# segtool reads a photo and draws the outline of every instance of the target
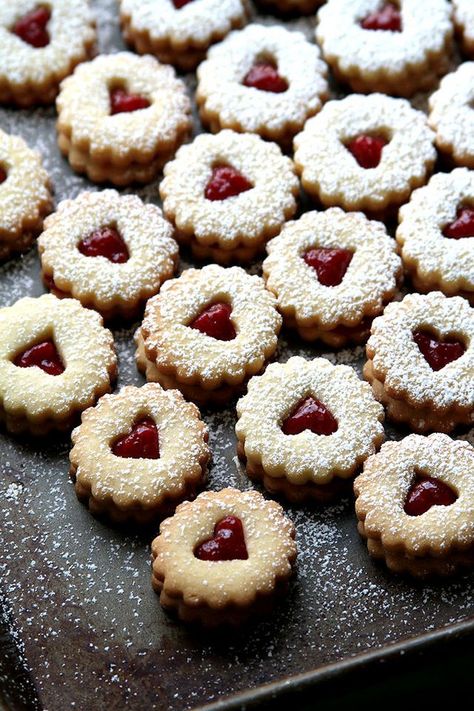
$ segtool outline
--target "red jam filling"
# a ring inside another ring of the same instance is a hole
[[[160,457],[159,446],[159,438],[156,424],[151,417],[145,417],[134,424],[129,434],[123,436],[116,440],[112,447],[112,453],[118,457],[140,459],[138,458],[151,459],[157,459]]]
[[[330,287],[339,285],[342,281],[354,254],[350,250],[335,248],[317,248],[310,250],[303,255],[304,261],[315,270],[319,281],[322,285]]]
[[[464,343],[453,337],[442,340],[437,339],[432,333],[426,330],[420,329],[413,333],[413,338],[431,368],[435,371],[439,371],[447,365],[461,357],[465,351]]]
[[[232,166],[221,165],[214,167],[211,178],[205,188],[205,198],[212,201],[224,200],[230,197],[236,196],[243,192],[250,190],[253,186],[250,181]]]
[[[361,23],[362,29],[373,30],[380,30],[397,32],[401,32],[402,28],[401,14],[398,8],[389,2],[378,10],[368,15]]]
[[[422,477],[417,477],[410,489],[405,500],[404,509],[407,514],[411,516],[418,516],[423,514],[435,505],[449,506],[455,502],[458,497],[451,487],[440,480],[429,476]]]
[[[55,376],[62,374],[65,369],[61,358],[53,341],[50,338],[29,348],[17,355],[14,361],[14,365],[18,367],[25,368],[36,366],[40,368],[47,374]]]
[[[118,88],[110,91],[110,111],[111,115],[127,112],[133,112],[139,110],[148,108],[150,106],[150,102],[144,97],[135,94],[131,94],[122,89]]]
[[[176,9],[180,9],[191,2],[193,0],[172,0],[173,4]]]
[[[387,143],[386,139],[361,134],[347,144],[346,147],[354,157],[360,166],[366,169],[376,168],[380,162],[383,148]]]
[[[79,242],[78,247],[79,251],[84,255],[90,257],[95,257],[102,256],[114,263],[125,263],[129,258],[129,253],[126,245],[119,233],[114,227],[104,227],[96,230]]]
[[[6,180],[7,176],[7,174],[4,169],[0,167],[0,184],[1,184]]]
[[[244,78],[243,83],[245,86],[255,88],[259,90],[274,93],[280,93],[285,92],[288,88],[288,84],[286,80],[279,75],[277,68],[270,63],[266,62],[259,62],[254,64]]]
[[[223,302],[219,302],[207,307],[189,324],[189,327],[198,330],[202,333],[218,340],[225,341],[233,340],[236,336],[236,332],[233,324],[231,320],[232,309],[229,304]]]
[[[284,434],[291,435],[296,435],[308,429],[312,432],[319,435],[330,435],[338,430],[338,423],[332,414],[323,403],[312,397],[308,397],[299,403],[288,418],[283,422],[282,427]]]
[[[50,10],[44,7],[39,7],[26,14],[16,22],[13,27],[12,32],[25,42],[35,48],[41,48],[47,46],[50,41],[49,34],[46,27],[51,15]]]
[[[201,560],[212,561],[244,560],[248,559],[248,555],[242,523],[240,519],[234,516],[226,516],[215,525],[213,537],[202,543],[196,547],[194,553],[195,557]]]
[[[456,239],[474,237],[474,209],[466,207],[460,207],[457,212],[457,218],[451,223],[446,226],[443,231],[443,235],[446,237]]]

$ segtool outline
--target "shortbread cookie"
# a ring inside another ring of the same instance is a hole
[[[72,72],[76,65],[93,56],[96,35],[94,22],[88,0],[49,0],[45,3],[32,0],[10,0],[0,3],[0,103],[12,103],[22,107],[52,103],[56,97],[61,80]]]
[[[268,366],[264,374],[252,378],[248,385],[248,393],[238,401],[236,430],[239,454],[246,462],[248,477],[262,482],[268,491],[283,495],[295,503],[311,499],[327,502],[341,491],[344,481],[353,476],[366,458],[377,450],[384,438],[383,420],[385,415],[382,406],[374,399],[369,385],[361,381],[353,369],[344,365],[335,366],[323,358],[308,360],[294,356],[285,363],[274,363]]]
[[[295,532],[293,524],[276,502],[266,500],[256,491],[241,492],[230,487],[217,492],[206,492],[199,495],[195,501],[181,503],[173,517],[161,523],[160,534],[152,543],[152,584],[156,592],[160,594],[160,604],[167,610],[175,612],[184,622],[198,622],[206,626],[215,626],[221,624],[239,624],[251,615],[268,611],[277,596],[286,590],[296,556]]]
[[[442,80],[439,88],[429,99],[430,114],[428,120],[429,124],[436,133],[436,144],[439,150],[452,162],[456,165],[474,168],[474,113],[473,109],[474,93],[474,62],[466,62],[458,67],[456,71],[448,75]]]
[[[71,77],[64,81],[56,103],[58,112],[58,145],[76,172],[85,174],[94,182],[111,182],[120,186],[135,182],[144,183],[153,180],[186,137],[190,129],[190,102],[183,82],[177,78],[172,67],[160,65],[153,57],[139,57],[129,52],[98,56],[95,60],[80,65]]]
[[[417,432],[437,431],[449,432],[460,424],[473,425],[474,418],[474,310],[465,299],[458,297],[447,298],[440,292],[432,292],[427,295],[409,294],[399,303],[394,302],[387,306],[383,315],[374,320],[367,346],[368,361],[364,367],[364,377],[371,382],[376,397],[386,408],[387,417],[394,421],[406,423]]]
[[[451,0],[454,7],[454,21],[455,27],[460,39],[463,51],[470,57],[474,57],[474,5],[471,0]]]
[[[394,3],[383,0],[329,0],[319,11],[316,35],[325,59],[330,65],[337,79],[350,85],[354,92],[379,92],[408,97],[419,91],[426,91],[435,84],[439,76],[448,71],[452,50],[453,27],[451,21],[451,4],[445,0],[430,0],[429,7],[418,0],[398,0]]]
[[[6,259],[16,252],[26,251],[41,230],[44,217],[52,210],[49,176],[43,167],[40,155],[35,151],[29,148],[22,138],[8,134],[0,130],[0,259]]]
[[[73,447],[70,453],[71,473],[78,498],[86,503],[93,514],[104,515],[117,522],[133,521],[140,524],[146,524],[174,511],[176,504],[185,499],[193,498],[205,479],[210,455],[207,428],[200,418],[199,410],[194,404],[185,402],[181,394],[175,390],[164,391],[157,383],[150,383],[140,388],[129,386],[122,388],[119,393],[102,397],[96,406],[82,413],[82,424],[72,432]]]
[[[78,301],[71,299],[60,300],[49,294],[36,298],[28,297],[21,299],[11,306],[0,309],[0,419],[12,433],[27,431],[40,436],[52,429],[66,429],[74,423],[78,413],[91,406],[102,395],[111,390],[111,381],[115,378],[117,366],[112,334],[102,326],[102,318],[94,311],[83,308]]]
[[[344,213],[340,208],[332,208],[324,212],[307,212],[299,220],[286,224],[281,233],[267,244],[268,255],[262,266],[267,288],[274,293],[286,325],[297,330],[302,338],[309,341],[320,340],[333,347],[340,347],[349,342],[362,343],[368,338],[372,319],[381,313],[385,304],[394,297],[401,274],[401,261],[395,251],[395,244],[381,223],[370,221],[361,213]]]
[[[163,180],[160,185],[164,214],[176,227],[176,240],[189,246],[196,258],[208,258],[224,264],[232,261],[247,262],[263,249],[265,242],[279,232],[284,222],[295,214],[299,185],[291,159],[283,155],[277,145],[265,142],[257,136],[225,130],[216,135],[202,134],[196,137],[192,144],[181,147],[175,159],[165,166]]]
[[[197,64],[203,60],[210,45],[223,39],[231,29],[243,27],[247,19],[248,11],[247,0],[202,0],[198,2],[191,0],[118,0],[120,7],[120,16],[124,36],[127,42],[133,46],[139,54],[155,54],[160,61],[173,64],[183,70],[188,71],[194,69]]]
[[[138,368],[145,373],[148,380],[159,382],[164,388],[179,388],[187,398],[201,402],[215,402],[223,404],[240,391],[245,380],[250,376],[260,372],[277,347],[277,337],[281,324],[274,296],[264,288],[263,280],[256,276],[251,276],[239,267],[225,269],[217,265],[209,265],[200,270],[188,269],[179,278],[167,281],[159,294],[148,301],[143,322],[136,335]]]
[[[369,552],[373,557],[382,559],[391,570],[421,577],[432,575],[450,575],[462,568],[472,568],[474,561],[474,449],[468,442],[453,440],[442,434],[433,434],[427,437],[412,434],[399,442],[389,442],[383,445],[381,451],[366,461],[363,473],[354,482],[359,533],[366,539]]]
[[[428,185],[414,192],[409,203],[400,209],[400,221],[396,237],[400,247],[404,266],[418,291],[427,292],[433,290],[440,290],[448,296],[463,295],[474,305],[474,178],[474,173],[464,168],[459,168],[450,173],[439,173],[432,177]]]
[[[319,114],[308,121],[303,131],[295,137],[295,162],[305,190],[326,207],[339,206],[347,210],[363,210],[377,216],[384,217],[408,199],[413,189],[425,183],[435,161],[434,134],[429,128],[424,114],[412,108],[408,101],[377,94],[368,96],[352,95],[340,100],[328,102]]]
[[[230,34],[226,40],[209,51],[207,60],[200,65],[197,72],[198,82],[196,97],[202,122],[214,132],[227,128],[242,132],[252,132],[285,145],[291,145],[291,139],[301,129],[308,118],[319,111],[328,94],[326,65],[321,61],[318,47],[308,42],[301,33],[289,31],[281,27],[252,24],[241,31]]]
[[[84,192],[75,199],[61,202],[56,212],[45,221],[45,230],[38,240],[44,282],[57,297],[70,296],[79,299],[83,305],[97,309],[105,317],[121,316],[127,318],[137,315],[148,298],[158,292],[162,283],[173,275],[178,258],[178,247],[172,236],[174,231],[157,206],[143,203],[137,196],[120,196],[114,189],[100,192]]]

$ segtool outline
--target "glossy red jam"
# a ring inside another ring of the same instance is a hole
[[[380,30],[398,32],[402,31],[402,25],[401,14],[398,8],[389,2],[378,10],[368,15],[361,23],[362,29],[373,30]]]
[[[443,231],[443,235],[446,237],[456,239],[474,237],[474,209],[466,207],[458,208],[456,220],[446,226]]]
[[[191,0],[172,0],[173,4],[176,9],[180,9],[191,2],[193,1]]]
[[[159,446],[159,438],[156,424],[151,417],[145,417],[134,424],[129,434],[123,436],[116,440],[112,447],[112,451],[114,455],[124,458],[132,458],[137,459],[141,458],[148,459],[157,459],[160,457]]]
[[[455,502],[458,497],[451,487],[440,480],[429,476],[422,477],[417,477],[410,489],[405,500],[404,509],[407,514],[411,516],[418,516],[423,514],[435,505],[449,506]]]
[[[33,346],[27,349],[17,356],[14,361],[14,365],[18,367],[25,368],[36,366],[40,368],[47,374],[55,376],[62,374],[65,369],[61,358],[53,341],[49,339]]]
[[[253,87],[262,91],[274,93],[280,93],[285,92],[288,88],[288,84],[286,80],[280,76],[276,67],[270,63],[266,62],[259,62],[253,65],[243,80],[243,84],[248,87]]]
[[[50,10],[44,7],[39,7],[26,14],[16,22],[13,27],[12,32],[25,42],[35,48],[41,48],[47,46],[50,41],[49,34],[46,27],[51,17]]]
[[[90,257],[96,257],[101,256],[106,258],[113,263],[124,263],[129,259],[129,255],[127,247],[121,236],[115,228],[111,227],[104,227],[96,230],[79,242],[78,249],[83,255]]]
[[[231,319],[232,309],[230,305],[224,302],[219,302],[206,307],[188,326],[197,330],[206,335],[221,341],[229,341],[234,339],[236,335],[235,329]]]
[[[346,145],[346,147],[354,157],[360,166],[366,169],[376,168],[380,163],[383,147],[388,144],[385,139],[362,134],[358,136]]]
[[[0,167],[0,184],[1,184],[6,180],[7,176],[7,174],[4,169]]]
[[[291,435],[295,435],[308,429],[312,432],[319,435],[330,435],[338,430],[338,423],[332,414],[323,403],[312,397],[308,397],[299,403],[288,418],[283,422],[282,427],[284,434]]]
[[[465,351],[464,343],[453,337],[442,340],[437,339],[432,333],[426,330],[420,329],[413,333],[413,338],[431,368],[435,371],[439,371],[447,365],[461,357]]]
[[[118,88],[110,91],[110,111],[111,115],[127,112],[132,112],[150,107],[150,102],[145,98],[135,94],[131,94],[122,89]]]
[[[209,561],[226,561],[239,559],[244,560],[248,559],[248,555],[242,523],[240,519],[234,516],[227,516],[219,521],[215,526],[213,537],[202,543],[195,548],[194,555],[199,559]]]
[[[339,285],[342,281],[354,254],[350,250],[335,248],[317,248],[310,250],[303,255],[304,261],[315,270],[319,281],[322,285],[330,287]]]
[[[222,165],[214,167],[211,178],[205,188],[205,198],[212,201],[217,201],[224,200],[231,197],[236,196],[243,192],[250,190],[253,186],[251,182],[237,170],[231,166]]]

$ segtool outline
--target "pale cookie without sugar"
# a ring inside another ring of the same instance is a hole
[[[462,295],[474,306],[474,173],[465,168],[459,168],[449,173],[441,173],[434,175],[426,186],[415,191],[412,195],[409,203],[401,207],[399,215],[399,224],[396,235],[405,269],[410,276],[416,289],[423,292],[440,290],[448,296]]]
[[[401,441],[385,443],[378,454],[372,456],[366,461],[363,472],[354,482],[359,533],[366,539],[370,555],[377,559],[383,559],[390,570],[419,577],[451,575],[461,569],[473,568],[474,560],[474,449],[468,442],[451,439],[445,434],[433,434],[427,437],[412,434]]]
[[[283,495],[294,503],[308,500],[329,501],[343,490],[343,484],[359,469],[366,458],[377,450],[384,439],[384,409],[374,398],[369,385],[361,381],[353,369],[344,365],[335,366],[322,357],[310,361],[299,357],[292,357],[285,363],[270,363],[263,375],[253,377],[248,384],[248,393],[238,401],[236,430],[239,455],[245,460],[248,477],[261,482],[269,492]]]
[[[472,425],[474,421],[474,380],[472,376],[474,365],[474,310],[465,298],[457,297],[447,298],[440,292],[432,292],[427,295],[409,294],[402,301],[389,304],[382,315],[374,320],[367,346],[367,361],[364,367],[364,376],[372,385],[376,398],[385,406],[387,417],[392,421],[406,423],[414,430],[422,433],[430,431],[451,432],[458,424]]]
[[[474,4],[469,0],[451,0],[454,8],[454,21],[455,27],[460,39],[463,51],[470,57],[474,57]]]
[[[28,431],[36,435],[42,435],[53,429],[67,429],[72,425],[80,412],[89,407],[102,395],[111,390],[111,383],[116,377],[117,361],[111,332],[103,327],[102,317],[94,311],[83,308],[78,301],[71,299],[60,300],[50,294],[36,298],[28,297],[21,299],[11,306],[0,309],[0,419],[9,431],[14,433]]]
[[[127,51],[110,55],[101,55],[91,62],[81,64],[70,77],[63,81],[56,103],[58,114],[57,130],[59,147],[75,171],[86,175],[93,182],[110,182],[121,187],[135,182],[146,183],[154,179],[188,135],[191,125],[190,102],[183,82],[176,77],[172,67],[161,65],[151,56],[139,57]]]
[[[52,103],[56,97],[61,80],[72,72],[76,65],[91,57],[94,52],[96,35],[95,24],[88,0],[49,0],[44,3],[33,0],[11,0],[0,3],[0,103],[15,104],[23,108],[35,105]]]
[[[241,31],[232,33],[221,43],[210,50],[207,59],[197,69],[198,83],[196,97],[202,122],[214,132],[227,128],[242,132],[252,132],[286,146],[291,146],[291,139],[301,129],[308,118],[317,113],[328,96],[327,67],[320,57],[319,49],[298,32],[291,32],[282,27],[251,24]]]
[[[66,200],[60,203],[56,212],[45,221],[45,230],[38,240],[43,280],[57,297],[71,296],[77,299],[85,306],[94,308],[107,318],[116,316],[131,318],[139,313],[147,299],[158,292],[162,283],[173,275],[178,259],[178,247],[173,238],[173,228],[163,217],[160,208],[151,204],[145,204],[136,196],[121,196],[114,189],[98,192],[84,192],[74,200]]]
[[[183,622],[197,622],[210,627],[222,624],[238,625],[250,616],[266,613],[272,608],[276,598],[286,591],[297,553],[293,523],[285,515],[280,505],[273,501],[266,501],[260,493],[227,488],[220,491],[202,493],[192,502],[186,502],[177,507],[175,515],[161,523],[160,534],[152,543],[152,584],[164,609],[176,613]]]
[[[330,0],[319,10],[316,36],[324,57],[331,67],[337,80],[349,84],[354,92],[379,92],[408,97],[419,91],[426,91],[435,84],[438,78],[449,70],[452,49],[453,27],[451,21],[451,4],[445,0],[430,0],[429,7],[418,0],[397,0],[397,4],[381,0]]]
[[[206,52],[210,45],[223,39],[230,30],[240,28],[246,23],[249,10],[247,0],[118,0],[120,8],[120,17],[124,38],[141,54],[154,54],[161,62],[173,64],[185,71],[190,71],[205,58]]]
[[[136,335],[137,351],[137,364],[148,380],[160,382],[163,387],[180,389],[187,398],[202,403],[225,404],[240,391],[247,378],[261,371],[276,349],[281,322],[274,296],[265,289],[263,280],[257,276],[251,276],[239,267],[224,268],[214,264],[200,269],[187,269],[179,278],[167,281],[158,295],[148,301],[143,322]]]
[[[383,224],[368,220],[362,213],[345,213],[337,207],[323,212],[307,212],[297,220],[286,224],[279,235],[267,244],[268,256],[261,267],[267,288],[276,295],[278,307],[286,325],[297,330],[302,338],[309,341],[320,340],[332,347],[340,347],[350,342],[363,343],[369,335],[371,320],[382,312],[385,304],[395,296],[402,271],[400,258],[396,254],[394,241],[389,237]]]
[[[276,144],[265,142],[258,136],[225,130],[216,135],[202,134],[196,137],[192,143],[181,147],[174,160],[166,164],[160,188],[164,214],[176,227],[175,236],[178,241],[189,246],[196,258],[209,258],[220,263],[248,262],[262,250],[266,241],[277,234],[286,220],[293,216],[297,208],[296,197],[299,191],[299,185],[292,160],[284,155]]]
[[[206,478],[207,466],[210,456],[207,428],[200,418],[199,410],[194,404],[186,402],[177,390],[164,391],[156,382],[139,387],[127,386],[115,394],[102,396],[96,406],[83,412],[81,425],[72,432],[73,447],[70,453],[71,473],[78,498],[86,503],[93,514],[106,516],[119,523],[130,521],[140,524],[147,524],[173,512],[177,503],[194,497]]]

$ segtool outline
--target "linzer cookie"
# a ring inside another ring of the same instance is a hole
[[[270,364],[263,375],[254,377],[249,381],[248,392],[237,404],[238,420],[236,426],[239,454],[246,462],[248,477],[262,482],[269,492],[283,495],[291,501],[298,502],[313,499],[320,501],[330,500],[343,490],[344,484],[358,469],[366,458],[377,450],[384,438],[383,419],[383,408],[374,398],[368,384],[361,381],[353,369],[344,365],[335,366],[323,357],[308,361],[300,357],[292,357],[285,364],[277,363]]]
[[[80,65],[71,77],[64,81],[56,103],[58,112],[57,130],[59,147],[77,173],[85,173],[92,182],[110,182],[120,186],[135,182],[144,183],[151,181],[159,174],[164,163],[169,160],[186,137],[191,126],[190,103],[183,82],[177,78],[172,67],[160,65],[152,56],[138,57],[132,53],[122,52],[116,54],[99,56],[95,60]]]
[[[42,228],[44,218],[52,208],[49,177],[42,165],[40,154],[29,148],[22,138],[8,134],[0,130],[0,261],[9,258],[12,254],[26,250]]]
[[[102,395],[111,390],[111,381],[115,378],[117,365],[112,335],[102,324],[102,318],[94,311],[83,308],[78,301],[71,299],[60,300],[49,294],[36,298],[28,297],[21,299],[11,306],[0,309],[0,419],[12,433],[28,431],[39,436],[53,429],[65,429],[71,426],[80,412],[89,407]]]
[[[214,132],[227,128],[242,132],[252,132],[285,145],[291,145],[291,138],[301,129],[308,118],[319,111],[328,94],[326,65],[321,61],[319,49],[298,32],[291,32],[281,27],[252,24],[241,31],[232,33],[226,40],[209,51],[207,60],[200,65],[197,71],[198,83],[196,96],[202,122]]]
[[[183,70],[188,71],[194,69],[197,64],[203,60],[210,45],[223,39],[231,29],[243,27],[247,19],[248,9],[247,0],[119,0],[121,21],[124,37],[140,54],[155,54],[160,61],[173,64]]]
[[[470,57],[474,57],[474,6],[471,0],[451,0],[454,7],[454,22],[456,30],[460,38],[463,51]]]
[[[172,276],[178,259],[178,247],[172,236],[174,231],[157,206],[143,203],[137,196],[120,196],[114,189],[100,192],[84,192],[75,199],[61,202],[56,212],[45,221],[45,230],[38,241],[44,282],[57,297],[74,296],[85,306],[96,308],[105,317],[121,316],[127,318],[137,315],[147,299],[158,292],[162,283]]]
[[[176,227],[175,236],[178,241],[190,246],[195,258],[208,258],[224,264],[232,261],[247,262],[263,249],[265,242],[279,232],[284,222],[294,214],[299,185],[291,159],[283,155],[278,145],[264,141],[257,136],[225,130],[216,135],[202,134],[196,137],[192,144],[184,146],[178,151],[176,158],[165,166],[163,180],[160,185],[164,214]]]
[[[428,6],[418,0],[398,0],[394,2],[382,0],[329,0],[319,11],[316,35],[324,56],[338,80],[349,84],[354,92],[379,92],[408,97],[419,91],[429,90],[437,81],[438,77],[448,71],[452,50],[453,27],[451,21],[451,4],[445,0],[431,0]]]
[[[400,222],[397,232],[397,241],[401,248],[401,254],[404,266],[416,289],[423,292],[434,290],[440,290],[448,296],[459,295],[466,297],[474,306],[474,173],[464,168],[459,168],[450,173],[439,173],[432,177],[428,185],[414,192],[409,203],[400,209]]]
[[[251,276],[239,267],[225,269],[217,265],[209,265],[200,270],[188,268],[179,278],[167,281],[159,294],[148,301],[143,322],[136,335],[138,368],[146,374],[147,380],[159,382],[163,387],[180,389],[186,398],[200,402],[226,403],[239,392],[248,377],[261,371],[277,348],[277,337],[281,324],[274,296],[264,288],[263,280],[256,276]]]
[[[268,255],[262,266],[267,288],[274,293],[286,325],[297,330],[301,337],[309,341],[320,340],[333,347],[340,347],[350,342],[362,343],[368,338],[372,319],[381,313],[385,304],[394,297],[401,274],[401,262],[395,251],[395,243],[388,235],[382,223],[370,221],[361,213],[345,213],[337,207],[323,212],[308,212],[296,221],[287,223],[280,234],[267,244]]]
[[[377,559],[382,559],[391,570],[419,577],[438,575],[450,575],[461,569],[473,568],[474,560],[474,449],[468,442],[451,439],[444,434],[433,434],[427,437],[412,434],[399,442],[389,442],[383,445],[381,451],[366,461],[363,473],[354,482],[359,533],[366,539],[370,555]]]
[[[72,72],[75,66],[92,56],[95,43],[95,26],[88,0],[49,0],[45,2],[33,0],[11,0],[0,3],[0,103],[11,103],[22,107],[52,103],[56,97],[61,80]]]
[[[367,346],[368,361],[364,367],[364,377],[371,382],[376,398],[385,406],[387,415],[392,421],[405,423],[418,432],[436,431],[449,432],[459,424],[472,425],[474,421],[474,312],[466,299],[458,297],[447,298],[440,292],[432,292],[427,295],[409,294],[399,303],[394,302],[387,306],[383,315],[374,320]]]
[[[352,95],[341,100],[328,102],[317,116],[309,119],[302,132],[295,137],[295,164],[306,191],[326,207],[339,206],[347,210],[362,210],[384,219],[408,199],[413,189],[425,183],[435,161],[434,134],[429,128],[424,114],[412,108],[408,101],[378,94],[368,96]]]
[[[93,514],[104,515],[117,522],[133,521],[140,524],[146,524],[174,511],[175,505],[185,499],[193,498],[205,479],[210,452],[207,444],[208,432],[195,405],[186,402],[177,390],[164,391],[157,383],[150,383],[140,388],[129,386],[122,388],[119,393],[102,397],[96,406],[82,413],[82,423],[72,433],[73,448],[70,453],[71,473],[78,498],[86,503]]]
[[[198,622],[208,627],[224,624],[239,624],[251,615],[268,612],[277,597],[286,591],[297,554],[294,525],[276,502],[266,500],[256,491],[240,491],[230,487],[217,492],[206,492],[199,495],[195,501],[181,503],[173,517],[165,520],[160,527],[160,534],[152,543],[152,584],[164,609],[174,612],[184,622]]]

